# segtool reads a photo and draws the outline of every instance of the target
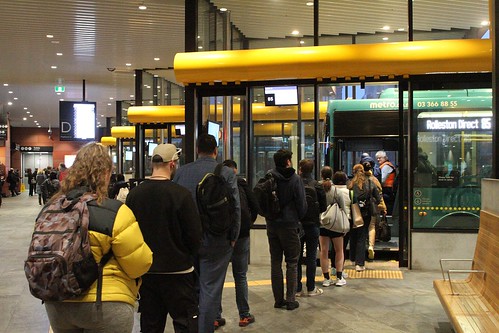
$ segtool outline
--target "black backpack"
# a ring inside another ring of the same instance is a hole
[[[281,213],[281,209],[279,200],[278,195],[277,182],[273,174],[270,172],[265,175],[265,177],[260,179],[254,188],[253,191],[257,200],[260,210],[259,214],[270,220],[274,220],[280,217]]]
[[[223,164],[218,164],[213,173],[207,173],[197,185],[196,196],[198,207],[204,229],[215,235],[223,235],[232,227],[235,222],[234,207],[232,192],[232,188],[221,175]]]
[[[307,203],[307,211],[305,215],[301,220],[303,225],[315,225],[320,223],[320,213],[326,210],[327,206],[324,189],[318,182],[312,179],[313,180],[304,180],[305,196]],[[321,197],[318,193],[322,192]]]

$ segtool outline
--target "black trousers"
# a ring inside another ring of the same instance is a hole
[[[175,332],[198,333],[198,300],[195,288],[196,274],[193,272],[186,274],[147,274],[142,277],[142,284],[140,288],[140,297],[139,305],[141,332],[154,333],[163,333],[165,328],[168,313],[172,318]]]

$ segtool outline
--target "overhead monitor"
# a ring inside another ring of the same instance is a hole
[[[95,140],[96,130],[96,102],[81,102],[59,101],[59,113],[60,141],[91,141]]]
[[[274,86],[270,87],[264,87],[265,102],[265,106],[283,106],[298,105],[298,91],[297,86]]]
[[[210,121],[209,120],[207,124],[208,130],[208,134],[210,134],[214,136],[217,143],[217,147],[219,145],[220,129],[220,124]]]
[[[181,125],[175,125],[175,133],[177,136],[184,135],[185,135],[185,124]]]
[[[153,156],[153,153],[154,149],[159,145],[156,143],[150,142],[148,145],[148,156]]]

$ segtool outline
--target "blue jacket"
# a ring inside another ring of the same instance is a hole
[[[188,189],[191,193],[193,199],[197,205],[196,194],[196,189],[198,184],[206,174],[214,172],[218,162],[211,157],[205,156],[201,156],[196,161],[186,164],[177,170],[173,179],[174,182]],[[225,166],[224,166],[221,171],[222,176],[232,187],[233,198],[235,203],[234,215],[236,216],[236,222],[229,232],[228,237],[231,241],[237,240],[239,235],[241,220],[239,192],[237,182],[237,178],[233,170]],[[206,239],[207,237],[214,238],[220,238],[205,232],[203,236],[203,245],[207,244]],[[222,238],[227,239],[227,237],[222,237]]]
[[[307,211],[307,206],[304,186],[300,176],[297,175],[294,168],[277,168],[270,171],[275,177],[277,180],[277,193],[282,213],[278,219],[273,220],[266,219],[267,226],[275,228],[285,228],[290,229],[299,227],[299,222],[305,215]]]

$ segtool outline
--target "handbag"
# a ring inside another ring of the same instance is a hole
[[[376,238],[381,241],[386,242],[390,241],[391,237],[391,227],[388,225],[387,218],[385,214],[384,213],[381,217],[380,221],[376,225]]]
[[[358,202],[354,203],[354,199],[353,190],[350,190],[350,196],[352,204],[351,205],[351,213],[353,222],[352,227],[353,228],[358,228],[363,226],[364,224],[364,220]]]
[[[325,228],[325,229],[339,233],[346,233],[350,230],[350,226],[348,218],[346,213],[343,208],[341,208],[336,198],[336,189],[335,187],[334,198],[334,202],[329,205],[326,210],[321,215],[321,227]]]

